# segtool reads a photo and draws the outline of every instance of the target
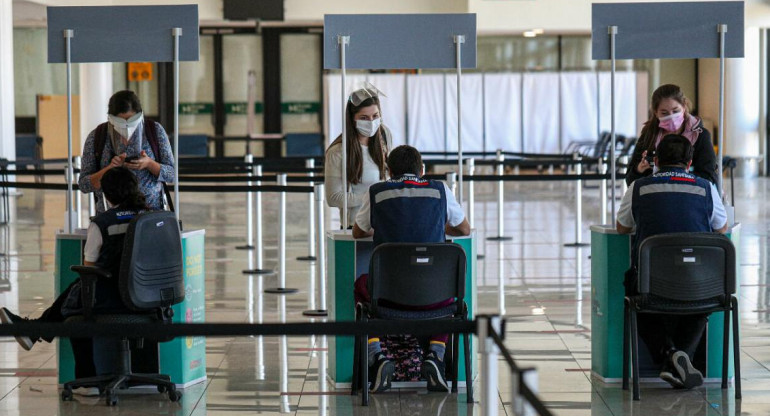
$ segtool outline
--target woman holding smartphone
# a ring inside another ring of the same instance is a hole
[[[148,208],[155,210],[163,210],[163,182],[172,184],[174,177],[174,160],[169,140],[164,128],[158,123],[144,119],[140,101],[133,91],[124,90],[116,93],[110,98],[108,106],[108,121],[99,125],[88,135],[83,149],[81,174],[78,183],[81,191],[85,193],[96,192],[96,208],[97,214],[107,210],[101,190],[100,180],[105,173],[112,168],[122,166],[128,168],[136,175],[140,189],[145,196]]]
[[[690,114],[690,103],[678,85],[666,84],[657,88],[652,95],[651,104],[651,116],[642,129],[631,159],[625,180],[629,185],[638,178],[648,176],[653,173],[652,158],[655,149],[663,137],[669,134],[675,134],[685,136],[694,148],[692,163],[692,173],[715,184],[718,178],[717,163],[710,134],[703,126],[702,120]]]

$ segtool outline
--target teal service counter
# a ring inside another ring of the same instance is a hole
[[[205,323],[205,283],[204,252],[205,230],[182,231],[182,244],[184,263],[185,291],[185,301],[171,307],[174,312],[173,323]],[[206,380],[206,353],[204,337],[186,337],[159,344],[159,372],[171,376],[171,381],[181,388]],[[86,237],[86,229],[80,229],[71,234],[60,233],[56,235],[55,262],[55,295],[59,294],[77,278],[77,273],[70,271],[70,266],[83,264],[83,249]],[[75,379],[73,356],[69,340],[61,337],[58,342],[59,384]],[[151,343],[145,342],[145,348],[150,347]]]
[[[329,318],[333,321],[355,321],[355,312],[353,294],[355,278],[368,272],[373,243],[371,238],[361,239],[354,239],[349,231],[333,231],[326,234],[327,250],[328,290]],[[329,338],[329,376],[338,388],[350,387],[352,376],[353,348],[354,337],[338,336]],[[476,285],[476,235],[474,229],[469,236],[459,237],[447,236],[447,240],[459,244],[465,250],[467,258],[465,301],[469,309],[469,319],[473,319],[477,296]],[[460,347],[459,356],[459,385],[464,387],[466,378],[464,367],[464,352]],[[471,371],[475,378],[477,371],[475,360],[471,360]],[[471,356],[476,357],[476,347],[471,336]],[[409,386],[414,383],[397,383],[393,387]]]
[[[622,350],[624,297],[625,293],[623,284],[624,274],[630,266],[630,235],[622,235],[617,233],[614,227],[607,225],[592,225],[591,230],[591,360],[592,375],[607,383],[622,382]],[[696,353],[693,364],[703,372],[707,382],[720,382],[722,374],[723,312],[710,314],[706,332]],[[643,381],[660,381],[658,374],[660,369],[654,366],[640,338],[640,375]],[[736,249],[736,259],[740,259],[740,224],[735,224],[728,234]],[[732,333],[731,332],[728,377],[733,377]],[[740,269],[738,266],[736,277],[736,289],[740,288]]]

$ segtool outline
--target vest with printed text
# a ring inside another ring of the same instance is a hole
[[[688,173],[684,169],[670,168],[662,168],[660,171],[649,177],[638,179],[634,184],[632,199],[632,212],[636,226],[636,234],[634,240],[632,254],[632,264],[637,265],[638,247],[645,238],[660,234],[683,232],[711,232],[711,218],[713,207],[711,185],[709,181]]]
[[[447,202],[444,184],[437,181],[421,179],[413,175],[404,176],[377,183],[371,186],[369,192],[371,210],[370,215],[371,226],[374,230],[374,245],[390,242],[411,242],[424,243],[445,241],[445,225],[447,221]]]
[[[119,275],[121,259],[123,250],[124,239],[129,223],[140,212],[116,207],[96,216],[92,220],[99,228],[102,238],[102,244],[96,264],[99,267],[111,272],[113,279],[117,280]]]

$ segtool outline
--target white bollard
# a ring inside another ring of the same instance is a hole
[[[265,293],[278,294],[284,294],[297,293],[297,289],[286,287],[286,192],[282,190],[279,194],[279,202],[278,241],[278,287],[265,290]],[[283,173],[277,175],[278,186],[287,186],[287,174]]]
[[[324,222],[324,184],[319,184],[314,186],[314,197],[316,204],[316,211],[315,213],[318,226],[318,231],[316,241],[318,257],[316,264],[318,280],[315,290],[317,294],[318,298],[316,305],[318,305],[318,309],[313,309],[303,312],[303,316],[328,316],[326,301],[326,264]]]
[[[297,257],[297,260],[306,261],[315,261],[316,257],[315,226],[314,222],[315,208],[314,209],[315,201],[315,197],[313,193],[308,193],[308,248],[309,252],[308,256]],[[315,167],[315,160],[311,158],[306,160],[305,168],[311,169]],[[311,170],[308,175],[313,178],[316,174]],[[314,187],[314,181],[310,181],[309,186]]]
[[[498,222],[497,231],[497,236],[487,238],[487,240],[494,241],[505,241],[513,239],[504,235],[504,181],[499,179],[497,191],[498,195],[497,202],[497,218]],[[504,165],[505,157],[501,149],[498,149],[496,158],[497,164],[496,170],[498,176],[502,177],[504,174]]]
[[[457,185],[457,176],[456,172],[447,172],[446,175],[446,183],[452,193],[455,194]]]
[[[247,231],[246,244],[244,245],[234,247],[240,250],[254,250],[253,221],[253,192],[250,191],[246,193],[246,207]],[[251,165],[253,162],[253,155],[247,154],[244,158],[244,163]],[[253,167],[249,165],[247,176],[252,177],[253,175]],[[253,182],[248,180],[247,185],[252,186]]]

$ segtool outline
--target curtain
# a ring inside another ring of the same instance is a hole
[[[443,74],[435,75],[407,75],[407,116],[408,122],[407,131],[408,143],[423,152],[428,151],[445,151],[445,93],[444,89],[445,83]]]
[[[521,134],[521,74],[515,73],[484,74],[484,115],[486,144],[485,151],[494,151],[501,149],[508,151],[521,152]]]
[[[461,110],[462,124],[462,137],[463,151],[472,151],[479,152],[484,150],[483,123],[484,117],[482,100],[483,96],[482,92],[483,74],[476,73],[463,75],[461,80],[462,96]],[[447,135],[448,151],[456,152],[458,150],[457,141],[457,76],[452,74],[445,77],[447,96]]]
[[[615,95],[616,133],[628,137],[638,137],[636,114],[637,116],[636,81],[636,72],[617,72],[615,82]],[[600,116],[600,121],[601,131],[611,131],[611,76],[609,72],[601,72],[599,76]]]
[[[559,73],[525,73],[523,77],[523,116],[524,144],[523,151],[529,153],[559,153],[561,149],[559,134]]]
[[[572,142],[577,141],[598,140],[597,121],[598,112],[597,93],[597,77],[595,72],[562,72],[560,76],[560,94],[562,151]]]

